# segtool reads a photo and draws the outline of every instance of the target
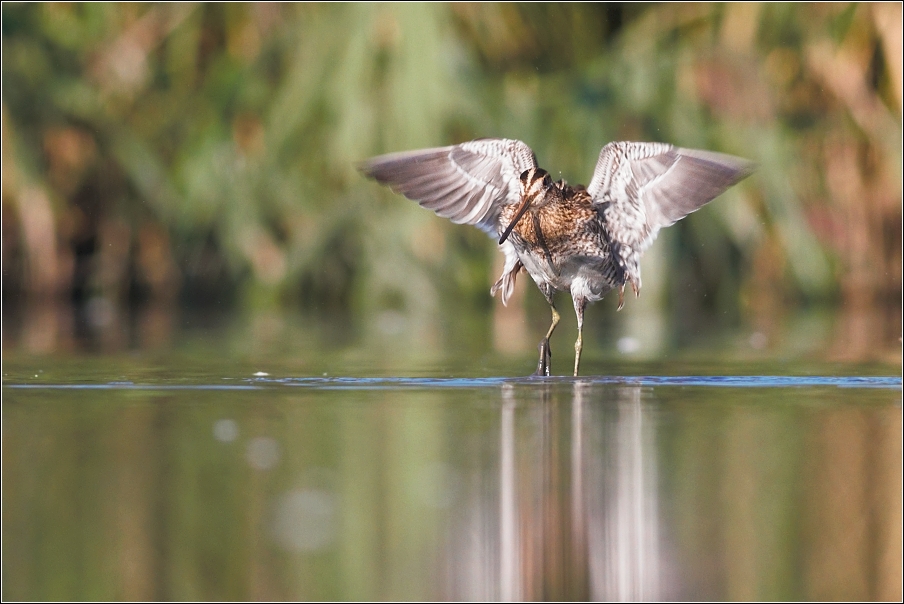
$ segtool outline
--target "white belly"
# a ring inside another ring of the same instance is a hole
[[[519,259],[538,286],[547,283],[557,290],[570,292],[573,298],[583,298],[590,302],[595,302],[600,300],[615,287],[614,272],[609,264],[602,259],[583,256],[572,256],[560,264],[552,265],[545,256],[540,256],[526,253],[519,255]]]

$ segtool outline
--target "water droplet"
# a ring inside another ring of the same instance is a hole
[[[239,432],[238,424],[233,419],[220,419],[215,422],[213,428],[214,437],[219,441],[224,442],[234,442],[238,436]]]
[[[768,342],[768,337],[764,333],[760,332],[755,332],[750,336],[749,343],[752,348],[756,350],[762,350],[767,346]]]
[[[639,351],[641,346],[640,340],[634,337],[627,336],[620,338],[617,342],[617,349],[623,354],[632,354]]]
[[[246,459],[251,467],[258,470],[267,470],[275,466],[278,461],[280,456],[279,445],[273,438],[267,437],[257,437],[250,440],[247,446],[246,453]]]
[[[298,552],[310,552],[323,549],[331,544],[335,537],[336,498],[332,492],[321,489],[306,488],[308,489],[295,489],[284,494],[276,501],[271,529],[273,538],[284,550]]]

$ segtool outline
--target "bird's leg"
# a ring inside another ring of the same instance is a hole
[[[539,345],[539,352],[540,354],[537,369],[534,375],[539,376],[549,376],[551,369],[551,352],[549,339],[560,319],[560,315],[555,307],[553,297],[554,290],[546,283],[541,289],[549,304],[551,309],[551,324],[545,336]]]
[[[540,354],[537,369],[535,373],[536,376],[549,376],[551,371],[551,352],[549,338],[561,318],[555,307],[551,305],[552,316],[551,325],[546,335],[541,341],[539,345],[539,352]]]
[[[587,300],[581,297],[573,299],[577,319],[578,335],[575,345],[574,377],[578,377],[579,366],[582,349],[582,337],[583,315]]]

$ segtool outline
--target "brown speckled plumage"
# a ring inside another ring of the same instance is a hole
[[[750,163],[737,157],[705,151],[678,148],[662,143],[612,142],[602,148],[590,185],[573,187],[562,181],[553,182],[546,171],[539,168],[533,151],[522,141],[503,139],[482,139],[453,146],[390,154],[370,159],[359,167],[365,174],[456,223],[473,224],[497,239],[506,259],[502,275],[491,289],[491,295],[500,292],[504,304],[510,298],[516,278],[522,267],[530,274],[552,308],[552,323],[541,343],[537,375],[550,375],[549,339],[560,317],[552,301],[555,290],[570,291],[578,321],[574,374],[578,376],[582,339],[583,310],[588,302],[598,301],[614,288],[619,290],[621,309],[626,283],[638,294],[641,286],[639,259],[660,230],[701,207],[753,171]]]

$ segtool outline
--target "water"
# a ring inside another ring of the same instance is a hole
[[[615,375],[542,379],[497,377],[451,364],[406,377],[359,367],[355,375],[322,375],[334,360],[300,370],[292,361],[184,363],[124,355],[69,358],[20,357],[4,358],[3,417],[3,599],[316,599],[530,599],[897,599],[901,594],[902,458],[901,378],[894,369],[803,365],[757,374],[750,363],[711,367],[712,373],[694,372],[692,364],[631,364]]]

